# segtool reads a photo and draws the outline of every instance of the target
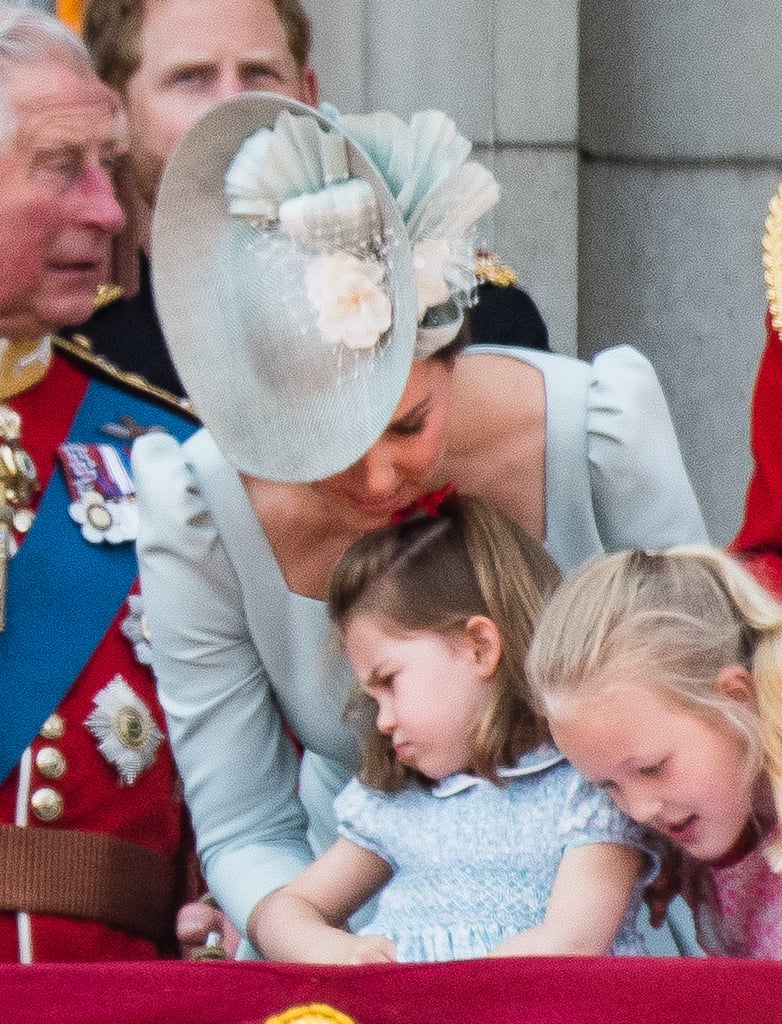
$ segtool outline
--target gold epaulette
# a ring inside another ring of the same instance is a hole
[[[70,339],[52,335],[52,344],[54,348],[97,370],[131,390],[153,399],[165,406],[184,414],[194,419],[198,418],[193,403],[187,398],[182,398],[165,389],[155,385],[139,374],[123,370],[116,366],[103,356],[93,351],[91,341],[85,335],[76,333]]]
[[[769,212],[765,221],[765,230],[763,240],[763,264],[767,301],[772,324],[777,333],[782,337],[782,183],[769,203]]]
[[[102,309],[120,299],[124,296],[124,290],[120,285],[106,283],[98,286],[93,302],[93,311],[96,312]]]
[[[474,260],[474,270],[479,283],[487,283],[502,287],[508,287],[516,284],[517,276],[511,267],[501,262],[497,254],[482,250],[476,253]]]

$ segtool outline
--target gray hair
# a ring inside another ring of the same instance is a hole
[[[0,148],[5,148],[16,130],[15,113],[7,95],[5,80],[8,74],[14,69],[32,64],[53,62],[66,65],[76,73],[87,77],[95,74],[88,50],[79,38],[60,20],[39,10],[0,0]]]

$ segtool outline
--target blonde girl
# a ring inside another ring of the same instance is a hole
[[[349,706],[363,737],[362,768],[335,802],[340,835],[335,844],[291,883],[262,901],[256,919],[256,942],[269,959],[355,963],[376,960],[424,961],[538,953],[645,952],[634,925],[643,878],[654,860],[640,831],[600,792],[584,784],[551,743],[544,721],[530,706],[523,661],[541,608],[560,578],[547,552],[507,517],[477,499],[448,496],[436,512],[372,531],[353,545],[337,566],[328,605],[359,683]],[[374,919],[356,935],[345,930],[350,916],[380,891]]]
[[[681,547],[665,553],[629,552],[598,558],[562,587],[544,613],[527,661],[530,682],[561,750],[588,780],[605,789],[628,815],[671,839],[682,851],[681,887],[693,910],[699,940],[707,953],[782,958],[782,844],[778,832],[782,792],[782,608],[731,556],[709,547]]]

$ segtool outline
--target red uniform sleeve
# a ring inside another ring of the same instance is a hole
[[[767,344],[762,356],[756,380],[751,413],[751,441],[754,469],[747,491],[743,524],[731,547],[732,552],[741,557],[760,580],[778,595],[782,597],[782,340],[767,315]]]

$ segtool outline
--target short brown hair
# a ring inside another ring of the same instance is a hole
[[[89,0],[85,13],[82,33],[100,78],[122,93],[128,82],[138,69],[141,62],[140,42],[145,6],[151,0]],[[271,0],[283,26],[290,51],[299,70],[308,64],[312,43],[312,23],[298,0]]]

